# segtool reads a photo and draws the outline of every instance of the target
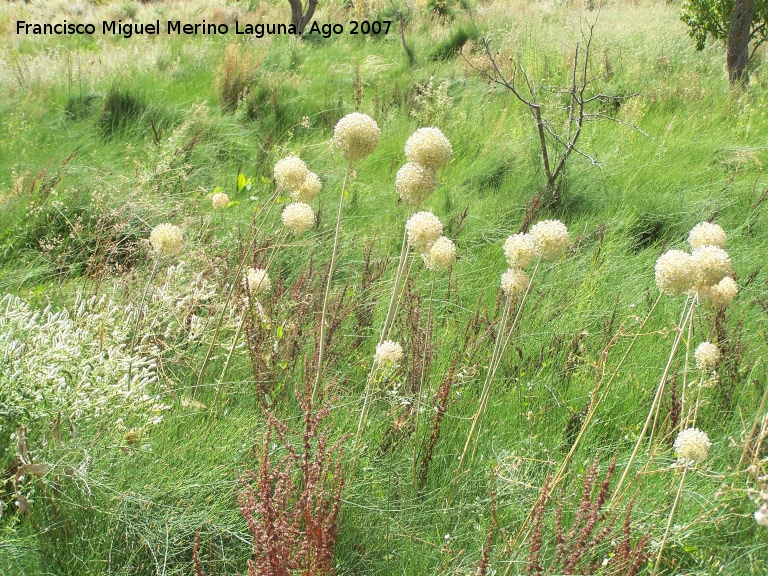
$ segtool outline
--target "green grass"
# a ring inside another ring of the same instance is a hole
[[[602,166],[575,155],[568,160],[562,202],[541,212],[538,219],[558,218],[567,224],[575,244],[566,258],[542,266],[499,370],[475,452],[449,508],[445,500],[476,406],[493,346],[493,334],[470,352],[461,348],[467,325],[479,310],[478,331],[500,316],[498,282],[504,270],[503,241],[520,227],[529,199],[543,188],[544,176],[533,118],[512,95],[482,79],[456,51],[463,25],[414,15],[406,33],[418,64],[410,66],[395,29],[380,42],[344,37],[309,43],[282,38],[239,45],[258,64],[249,94],[236,112],[222,110],[216,85],[228,39],[158,37],[161,50],[142,39],[89,41],[78,54],[121,63],[123,74],[87,72],[83,86],[54,58],[49,76],[37,73],[33,59],[56,45],[52,39],[13,41],[28,67],[24,82],[2,75],[0,164],[0,294],[15,293],[36,308],[71,309],[76,294],[109,295],[119,304],[139,304],[153,267],[143,240],[159,222],[181,224],[186,244],[179,259],[213,286],[213,295],[189,310],[208,324],[196,342],[165,336],[172,314],[150,297],[143,341],[160,347],[159,386],[170,407],[159,424],[77,420],[54,442],[50,424],[28,428],[34,459],[51,467],[45,478],[24,480],[32,513],[19,515],[15,504],[16,442],[0,438],[0,574],[190,574],[195,531],[199,530],[206,573],[243,574],[252,550],[250,533],[237,507],[237,476],[257,467],[267,424],[256,393],[247,347],[240,342],[223,383],[218,381],[237,322],[224,322],[199,390],[193,388],[234,274],[252,216],[273,194],[272,167],[283,155],[298,153],[325,183],[318,203],[320,227],[286,243],[270,267],[271,280],[286,291],[270,305],[272,353],[258,358],[272,383],[275,416],[296,427],[300,414],[293,391],[304,382],[320,311],[306,317],[302,327],[290,323],[299,300],[320,294],[331,252],[336,204],[346,164],[328,145],[338,118],[358,108],[376,119],[383,133],[376,152],[358,164],[343,208],[340,253],[331,296],[345,292],[354,309],[368,296],[375,304],[372,326],[361,326],[353,312],[340,326],[324,381],[334,386],[330,421],[333,438],[355,435],[370,362],[386,312],[408,207],[397,201],[394,181],[408,136],[421,125],[438,125],[452,142],[454,158],[440,173],[441,186],[423,205],[446,224],[468,211],[456,241],[459,257],[450,274],[430,274],[414,257],[410,283],[434,318],[434,358],[422,388],[426,410],[387,448],[380,447],[409,399],[381,390],[374,398],[360,453],[345,439],[348,481],[342,494],[340,536],[334,555],[337,575],[467,574],[478,561],[491,517],[489,479],[497,465],[498,516],[505,535],[512,537],[567,452],[595,381],[596,362],[621,326],[607,366],[615,366],[657,296],[653,263],[667,249],[685,249],[687,232],[698,222],[714,218],[725,230],[740,292],[721,323],[733,370],[723,370],[696,423],[714,443],[703,470],[689,473],[661,566],[671,574],[761,574],[766,553],[765,534],[752,517],[756,507],[742,491],[716,492],[725,484],[744,489],[748,479],[739,463],[743,429],[750,428],[765,387],[768,317],[766,165],[768,161],[765,70],[757,70],[748,93],[731,95],[723,69],[725,51],[715,46],[697,54],[671,4],[606,5],[596,28],[593,65],[599,91],[639,95],[606,112],[642,130],[608,121],[588,123],[579,145]],[[582,472],[599,450],[603,470],[613,456],[624,469],[666,361],[683,300],[663,299],[632,351],[574,458],[564,488],[569,516],[578,506]],[[483,3],[476,21],[503,53],[519,55],[531,75],[554,85],[566,82],[580,18],[595,14],[572,7],[507,6]],[[670,436],[656,442],[652,460],[642,449],[635,464],[633,537],[650,530],[654,560],[678,482]],[[435,392],[458,354],[456,381],[423,492],[414,494],[412,464],[429,437]],[[492,543],[491,566],[498,573],[525,574],[526,541],[509,557],[498,534]],[[367,292],[360,287],[364,246],[372,242],[372,259],[390,259],[385,272]],[[714,336],[712,315],[702,310],[695,317],[691,347]],[[302,328],[302,348],[290,365],[281,365],[287,338]],[[284,193],[267,217],[261,241],[279,229]],[[564,119],[558,95],[541,95],[556,129]],[[209,195],[220,186],[236,204],[214,214]],[[408,319],[399,314],[391,338],[407,345]],[[141,46],[153,58],[128,57],[123,46]],[[290,291],[312,266],[311,288]],[[673,363],[678,391],[682,378],[683,349]],[[163,263],[151,284],[162,289],[168,263]],[[321,17],[347,17],[338,7],[326,7]],[[253,180],[249,188],[237,189],[239,172]],[[225,395],[214,412],[214,392],[220,385]],[[126,440],[130,428],[138,428],[139,442]],[[10,47],[2,53],[4,65],[13,62]],[[16,12],[0,13],[5,27]],[[544,557],[555,554],[550,539]]]

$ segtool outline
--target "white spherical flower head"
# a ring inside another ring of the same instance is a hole
[[[322,182],[316,173],[310,171],[301,186],[291,191],[291,197],[294,201],[307,203],[313,200],[320,192],[322,188]]]
[[[754,517],[757,524],[761,526],[768,527],[768,505],[763,504],[754,514]]]
[[[501,277],[501,286],[502,290],[507,297],[516,297],[522,295],[526,290],[529,284],[529,278],[524,270],[516,268],[509,268]]]
[[[372,153],[378,145],[380,137],[380,130],[375,120],[365,114],[355,112],[342,117],[334,128],[333,144],[347,161],[354,162],[364,159]]]
[[[272,285],[268,274],[266,270],[259,268],[248,268],[245,279],[248,289],[251,295],[265,294],[271,290]]]
[[[438,184],[436,172],[432,169],[417,163],[408,162],[400,168],[397,173],[395,183],[396,189],[401,199],[412,206],[417,206],[423,202],[436,188]]]
[[[731,261],[729,256],[726,251],[719,247],[710,245],[705,245],[695,249],[692,254],[693,262],[697,269],[698,275],[697,284],[702,287],[711,286],[717,284],[725,277],[732,273]]]
[[[285,207],[282,213],[282,220],[285,227],[295,234],[301,234],[307,231],[313,225],[315,217],[313,210],[309,205],[301,202],[296,202],[290,204]]]
[[[427,268],[432,271],[442,271],[448,268],[454,261],[456,257],[456,247],[453,241],[444,236],[440,236],[434,243],[428,252],[422,253],[422,258]]]
[[[520,233],[508,237],[504,245],[504,251],[507,262],[510,268],[526,268],[532,263],[536,255],[536,241],[531,234],[526,234]]]
[[[709,371],[713,370],[720,360],[721,354],[719,348],[710,342],[702,342],[696,349],[694,355],[696,363],[696,367],[702,370]]]
[[[567,249],[570,239],[567,228],[560,220],[545,220],[537,223],[530,228],[530,235],[536,240],[536,252],[544,260],[556,260]]]
[[[690,254],[679,250],[670,250],[661,255],[658,259],[655,266],[655,278],[657,286],[662,293],[669,296],[679,296],[693,289],[695,285],[697,277],[697,269]]]
[[[386,340],[377,346],[374,359],[376,364],[381,366],[394,367],[403,359],[403,351],[402,346],[398,343],[390,340]]]
[[[433,127],[424,127],[417,130],[410,136],[405,145],[405,153],[409,162],[417,163],[430,168],[436,171],[442,168],[450,159],[452,155],[452,148],[450,142],[445,136],[440,129]]]
[[[288,156],[278,161],[274,167],[274,174],[275,180],[279,189],[285,189],[291,191],[298,189],[303,184],[309,173],[307,165],[299,158],[295,156]]]
[[[699,289],[699,297],[708,303],[712,308],[719,309],[727,307],[734,299],[738,292],[738,287],[733,278],[727,276],[715,285],[707,287],[703,287]]]
[[[408,241],[411,248],[418,253],[425,253],[429,251],[432,246],[442,234],[443,230],[443,226],[439,219],[433,214],[427,211],[423,211],[415,214],[409,218],[405,225]]]
[[[223,209],[227,207],[229,202],[229,198],[227,194],[222,192],[220,192],[213,195],[211,199],[212,205],[214,209]]]
[[[727,236],[724,230],[719,225],[708,222],[701,222],[692,228],[689,234],[688,240],[690,245],[693,250],[705,245],[710,245],[724,248],[727,241]]]
[[[678,456],[687,463],[693,462],[698,463],[704,462],[707,458],[711,447],[711,443],[705,433],[695,428],[689,428],[679,433],[674,443],[674,449]]]
[[[168,257],[176,255],[181,249],[182,245],[182,233],[179,227],[169,223],[163,223],[154,227],[150,234],[149,240],[156,255],[163,257]]]

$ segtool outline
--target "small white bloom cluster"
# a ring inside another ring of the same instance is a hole
[[[423,211],[417,213],[410,217],[406,223],[406,230],[409,244],[412,249],[418,253],[426,253],[443,233],[443,226],[439,219],[433,214],[427,211]]]
[[[530,282],[528,275],[523,269],[531,265],[537,257],[546,260],[556,260],[565,252],[570,242],[570,237],[566,226],[560,220],[546,220],[535,223],[531,228],[529,233],[520,233],[509,236],[504,243],[504,253],[509,269],[501,276],[501,288],[505,295],[510,298],[519,296],[526,291]]]
[[[378,145],[381,133],[376,121],[366,114],[355,112],[342,117],[334,128],[333,145],[347,161],[351,163],[364,159],[374,151]]]
[[[748,493],[754,500],[755,505],[759,508],[754,512],[754,519],[759,526],[768,527],[768,477],[762,468],[762,462],[760,466],[753,464],[748,467],[747,471],[757,485],[757,489],[749,489]]]
[[[510,298],[516,297],[521,295],[526,291],[530,281],[528,275],[524,270],[517,268],[509,268],[501,277],[501,288],[505,295]]]
[[[554,261],[561,256],[568,247],[570,240],[569,233],[566,226],[560,220],[544,220],[533,225],[530,230],[530,235],[534,238],[536,245],[536,254],[544,260]]]
[[[671,250],[661,255],[657,261],[655,269],[656,284],[662,293],[669,296],[698,293],[699,299],[706,302],[715,309],[723,308],[729,305],[738,291],[736,283],[730,276],[732,270],[730,257],[724,249],[727,239],[725,231],[717,224],[702,221],[690,231],[688,240],[692,250],[691,254],[678,250]]]
[[[432,271],[441,271],[447,269],[456,259],[456,247],[453,241],[442,235],[443,225],[435,215],[427,211],[415,213],[406,223],[406,231],[409,245],[416,253],[420,253],[425,266]]]
[[[301,185],[290,192],[291,197],[294,201],[307,203],[316,198],[322,189],[322,182],[317,174],[313,172],[309,172]]]
[[[156,255],[160,257],[170,257],[175,255],[181,250],[182,244],[182,233],[179,227],[169,223],[163,223],[154,227],[150,234],[149,240]]]
[[[707,458],[712,444],[705,433],[695,428],[688,428],[679,433],[674,443],[674,449],[677,454],[684,464],[695,463],[703,463]]]
[[[408,161],[397,173],[395,183],[396,189],[401,199],[412,206],[418,206],[435,190],[438,184],[437,171],[443,167],[450,159],[452,155],[452,148],[450,142],[438,128],[432,127],[425,127],[417,130],[410,136],[405,145],[405,153]]]
[[[396,367],[403,358],[403,347],[398,343],[391,340],[386,340],[377,345],[375,353],[374,360],[377,365],[392,368]]]
[[[705,371],[713,371],[720,360],[721,354],[719,348],[710,342],[703,342],[695,349],[694,356],[696,363],[696,367]]]
[[[218,192],[212,196],[211,200],[213,208],[218,210],[219,209],[223,209],[227,207],[229,203],[229,198],[227,194],[223,192]]]
[[[122,306],[105,297],[85,299],[78,296],[72,309],[53,310],[50,306],[38,311],[17,296],[7,295],[0,299],[0,356],[3,366],[0,375],[0,446],[11,446],[6,440],[22,423],[32,429],[45,429],[61,413],[77,426],[79,422],[91,422],[106,430],[114,429],[120,418],[141,420],[148,424],[154,424],[162,420],[162,415],[170,407],[163,402],[163,388],[158,384],[157,363],[160,352],[153,343],[157,337],[145,339],[139,334],[132,358],[130,350],[136,310],[131,306]],[[130,382],[128,376],[129,363],[131,367]]]
[[[287,190],[294,202],[285,207],[282,214],[283,224],[294,234],[301,234],[311,228],[315,218],[313,209],[307,204],[318,195],[322,188],[322,182],[316,173],[311,172],[303,161],[295,156],[288,156],[277,162],[274,167],[275,180],[279,189]]]
[[[248,269],[244,279],[249,291],[252,296],[268,293],[271,289],[272,285],[268,274],[266,270],[259,268],[251,268]]]
[[[309,170],[305,162],[296,156],[287,156],[278,161],[274,167],[274,176],[278,188],[290,191],[297,189],[303,184],[309,173]]]
[[[455,243],[445,236],[440,236],[434,243],[428,252],[422,253],[421,257],[427,269],[434,271],[443,271],[450,267],[455,260],[456,256],[456,248]]]
[[[301,234],[309,230],[314,222],[315,218],[314,212],[308,204],[301,202],[295,202],[286,206],[282,213],[282,220],[285,227],[295,234]]]

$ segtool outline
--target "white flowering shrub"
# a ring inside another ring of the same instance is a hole
[[[0,356],[3,360],[0,369],[0,447],[21,424],[33,428],[37,422],[47,429],[60,411],[74,421],[98,422],[106,427],[120,418],[125,419],[134,416],[149,423],[158,423],[168,406],[164,403],[157,380],[157,348],[150,345],[137,345],[133,357],[129,357],[132,324],[127,322],[128,310],[105,297],[87,299],[78,298],[72,310],[53,311],[50,307],[36,311],[18,297],[7,295],[0,300]],[[128,381],[129,363],[132,378]]]

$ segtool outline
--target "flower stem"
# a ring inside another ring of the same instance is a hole
[[[676,508],[681,498],[681,495],[688,467],[687,462],[683,470],[683,471],[678,489],[668,519],[665,530],[664,536],[661,543],[651,576],[656,576],[658,571],[663,552],[668,536]]]
[[[321,315],[320,328],[320,335],[318,349],[317,370],[313,387],[312,396],[312,403],[314,404],[318,395],[323,368],[325,349],[325,343],[327,331],[326,322],[326,318],[330,289],[338,252],[338,245],[341,219],[344,197],[347,182],[352,168],[350,163],[347,167],[341,190],[338,207],[335,228],[334,240],[331,258],[324,295]]]

